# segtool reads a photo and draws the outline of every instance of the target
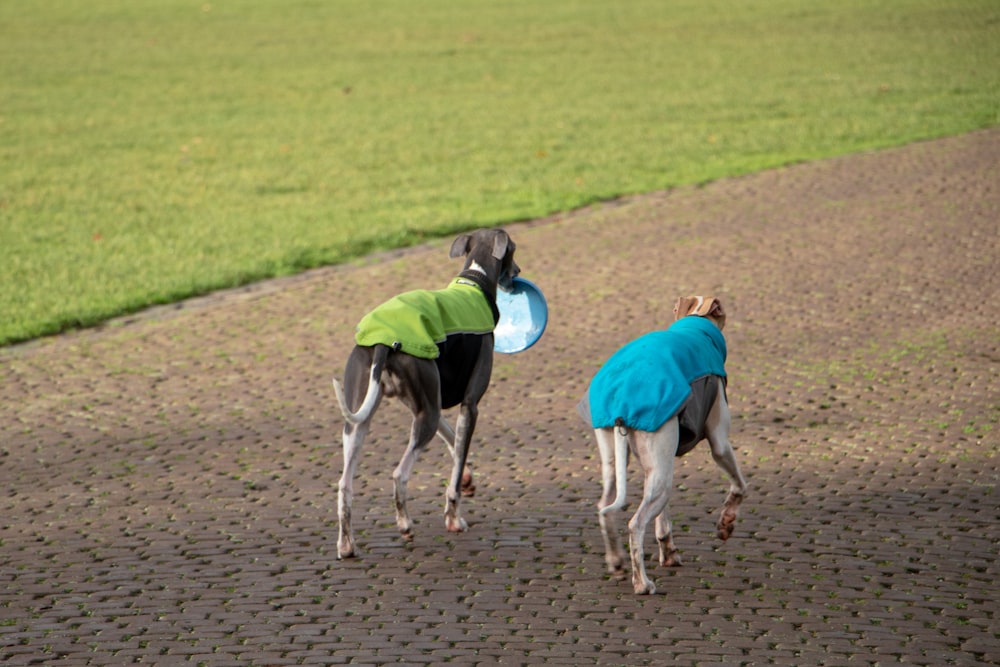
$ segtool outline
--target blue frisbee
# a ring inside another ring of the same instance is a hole
[[[498,290],[496,301],[500,315],[498,323],[494,330],[494,351],[509,354],[521,352],[531,347],[542,335],[546,327],[548,316],[547,303],[541,290],[531,281],[516,276],[511,291]]]

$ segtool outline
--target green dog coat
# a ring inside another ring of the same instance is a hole
[[[465,334],[482,335],[493,331],[496,321],[487,297],[476,283],[463,277],[457,277],[443,290],[416,290],[403,293],[385,302],[364,316],[357,327],[355,338],[357,344],[363,346],[383,344],[419,358],[436,359],[440,353],[439,344],[443,343],[451,336]]]

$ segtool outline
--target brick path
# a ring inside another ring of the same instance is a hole
[[[405,286],[438,286],[458,269],[447,257],[446,242],[156,310],[106,327],[0,351],[0,661],[5,665],[109,665],[484,664],[971,665],[1000,663],[998,446],[1000,442],[1000,271],[1000,131],[993,130],[622,201],[512,228],[524,274],[544,287],[552,309],[549,330],[535,349],[498,360],[473,451],[479,493],[462,506],[472,530],[458,537],[444,532],[442,516],[446,455],[437,447],[420,460],[411,488],[417,539],[403,545],[393,524],[388,475],[401,452],[407,424],[402,408],[387,404],[365,451],[355,505],[361,558],[336,561],[336,481],[340,466],[339,426],[329,379],[345,360],[354,324],[366,308]],[[595,445],[572,407],[601,361],[629,337],[668,322],[674,296],[700,292],[720,294],[729,309],[730,385],[738,457],[752,487],[733,538],[722,546],[713,537],[714,517],[727,485],[703,446],[680,461],[671,511],[685,567],[649,570],[661,594],[643,598],[605,575],[595,511],[598,489]]]

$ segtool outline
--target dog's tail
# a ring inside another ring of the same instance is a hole
[[[390,348],[384,345],[376,345],[371,367],[367,391],[361,406],[357,412],[351,412],[346,401],[341,383],[334,377],[333,384],[340,409],[346,421],[353,424],[357,424],[368,420],[377,403],[380,396],[380,380]]]
[[[628,459],[628,442],[627,438],[628,430],[622,419],[618,417],[614,429],[615,442],[614,453],[616,480],[616,498],[611,504],[601,509],[600,514],[605,514],[620,509],[625,506]]]

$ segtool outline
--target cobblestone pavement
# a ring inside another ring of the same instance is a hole
[[[1000,387],[1000,131],[992,130],[640,197],[511,227],[524,275],[545,289],[552,315],[545,337],[527,353],[499,357],[472,453],[479,492],[462,505],[471,531],[447,534],[442,517],[446,453],[435,447],[420,460],[410,488],[417,537],[405,545],[395,530],[389,484],[409,425],[399,405],[385,405],[362,462],[355,508],[361,557],[340,563],[336,558],[336,480],[340,471],[339,418],[329,381],[345,361],[354,325],[367,308],[405,287],[440,287],[458,270],[444,242],[159,309],[103,327],[0,351],[0,661],[5,665],[109,665],[484,664],[971,665],[1000,663],[998,486]],[[704,445],[680,461],[671,510],[685,567],[650,570],[659,594],[643,598],[605,574],[595,506],[599,490],[595,443],[573,407],[600,362],[629,338],[668,323],[676,295],[714,292],[727,304],[734,442],[751,489],[732,540],[722,545],[714,538],[714,520],[727,486]]]

